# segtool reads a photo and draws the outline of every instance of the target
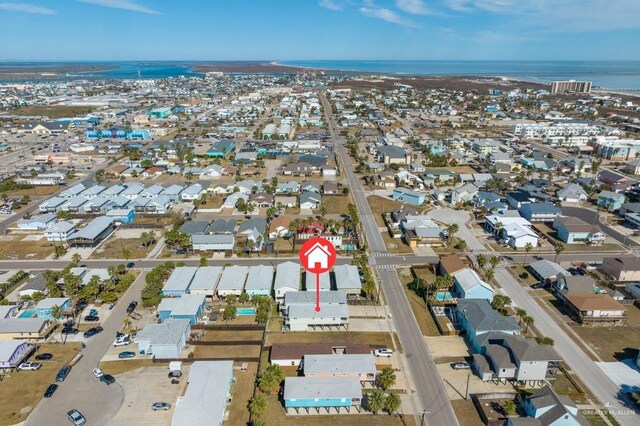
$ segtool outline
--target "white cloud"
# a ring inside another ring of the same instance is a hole
[[[428,15],[434,13],[430,9],[426,7],[426,6],[422,0],[396,0],[396,6],[402,11],[410,14],[419,15]]]
[[[419,28],[418,24],[410,20],[408,20],[399,15],[395,12],[385,8],[371,8],[363,7],[358,10],[366,16],[374,18],[379,19],[392,23],[405,27],[410,28]]]
[[[337,3],[333,0],[319,0],[318,3],[320,7],[330,10],[335,11],[340,11],[343,9],[342,5]]]
[[[4,2],[0,4],[0,10],[4,10],[18,12],[34,14],[51,15],[55,15],[56,13],[55,11],[44,7],[28,4],[22,3],[14,3]]]
[[[81,2],[92,4],[110,8],[114,8],[138,12],[148,14],[158,15],[162,13],[150,8],[128,0],[77,0]]]

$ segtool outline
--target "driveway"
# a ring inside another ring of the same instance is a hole
[[[467,228],[466,223],[470,219],[470,215],[466,211],[460,210],[456,210],[449,208],[442,208],[429,211],[426,215],[434,220],[448,225],[453,224],[458,224],[459,230],[455,235],[466,242],[469,249],[473,251],[486,251],[486,249],[480,241],[475,236],[472,231]]]
[[[177,398],[183,394],[187,383],[186,379],[189,367],[183,365],[183,377],[177,385],[170,383],[167,367],[152,367],[140,368],[116,377],[124,390],[125,394],[124,403],[116,415],[107,424],[112,425],[170,425]],[[167,411],[153,411],[150,406],[156,402],[167,402],[171,404],[171,409]]]
[[[124,392],[119,382],[108,386],[101,382],[93,375],[92,370],[97,367],[101,359],[111,346],[115,337],[115,333],[122,327],[128,305],[131,301],[139,299],[140,293],[144,286],[146,273],[142,272],[127,292],[113,309],[111,313],[102,325],[105,331],[86,340],[86,347],[82,352],[83,357],[72,369],[65,381],[60,386],[53,398],[42,399],[28,418],[26,424],[35,426],[48,425],[54,426],[70,424],[65,414],[72,409],[77,409],[86,417],[88,425],[103,425],[117,413],[124,400]]]

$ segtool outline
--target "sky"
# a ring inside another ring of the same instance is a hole
[[[640,0],[180,0],[0,0],[0,61],[106,61],[129,60],[528,60],[640,60]]]

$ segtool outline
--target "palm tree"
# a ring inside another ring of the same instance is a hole
[[[383,409],[385,404],[385,397],[383,393],[377,390],[375,390],[367,394],[367,406],[375,415],[379,411]]]
[[[528,331],[529,326],[532,326],[534,323],[535,322],[533,317],[526,315],[525,316],[521,318],[526,327],[525,328],[525,332]]]
[[[497,256],[492,256],[489,260],[489,262],[492,268],[495,269],[496,267],[500,262],[500,258]]]
[[[520,320],[519,322],[521,323],[523,318],[527,316],[527,311],[521,308],[516,308],[516,314],[519,318]]]
[[[554,250],[556,254],[554,262],[558,263],[557,262],[558,256],[565,251],[565,245],[559,242],[554,245]]]
[[[82,259],[81,255],[79,253],[75,253],[72,255],[71,262],[75,268],[76,267],[77,267]]]
[[[526,262],[526,260],[528,253],[532,250],[533,246],[532,243],[528,242],[527,242],[525,246],[525,257],[524,257],[522,265],[524,266]]]
[[[482,254],[478,254],[476,257],[477,262],[479,267],[482,269],[484,268],[487,262],[486,256]]]
[[[489,269],[485,271],[485,276],[487,280],[487,281],[491,281],[493,278],[495,274],[495,273],[493,269]]]
[[[57,305],[53,305],[51,309],[51,317],[59,321],[64,315],[64,311],[61,306]]]
[[[248,406],[251,415],[259,417],[266,411],[267,406],[267,402],[265,398],[262,394],[257,394],[252,398],[250,400]]]
[[[397,411],[400,408],[401,404],[401,400],[398,394],[394,392],[392,392],[388,394],[388,395],[385,399],[384,408],[389,414],[390,415]]]

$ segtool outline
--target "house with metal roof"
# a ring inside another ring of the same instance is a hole
[[[64,198],[70,198],[74,196],[76,196],[83,192],[87,188],[83,183],[79,183],[71,187],[67,188],[59,193],[59,197]]]
[[[70,309],[72,305],[72,299],[65,297],[58,298],[47,298],[43,299],[36,305],[35,310],[38,318],[51,319],[53,318],[52,313],[54,306],[56,306],[65,311]]]
[[[311,354],[305,355],[303,361],[303,373],[305,377],[356,377],[363,382],[375,382],[377,370],[375,361],[372,353],[366,354],[343,354],[339,355],[329,354],[321,354],[317,355]]]
[[[305,287],[306,291],[311,292],[316,292],[317,283],[319,283],[320,291],[331,291],[331,281],[329,272],[318,274],[307,272],[305,272]],[[316,280],[318,276],[318,281]]]
[[[528,203],[520,206],[519,213],[523,217],[531,222],[550,222],[562,215],[561,209],[550,203]]]
[[[286,377],[283,394],[284,405],[288,415],[297,413],[310,414],[311,408],[317,414],[320,408],[334,408],[338,413],[359,411],[363,397],[361,384],[359,379],[355,377]]]
[[[206,296],[203,294],[184,294],[184,296],[172,298],[171,297],[163,298],[158,307],[158,312],[161,323],[169,319],[188,319],[192,325],[195,325],[205,309],[205,300]]]
[[[33,317],[31,318],[6,318],[0,319],[0,341],[7,340],[23,339],[31,341],[44,341],[52,333],[56,326],[50,319]]]
[[[346,330],[348,327],[349,315],[349,311],[346,300],[346,294],[342,292],[324,291],[320,292],[320,310],[316,311],[316,294],[312,292],[289,291],[284,296],[284,300],[280,309],[285,318],[283,328],[290,331],[306,331],[310,329],[335,330]]]
[[[217,252],[232,251],[235,246],[235,238],[233,234],[211,235],[192,235],[191,238],[192,247],[194,251],[208,251]]]
[[[162,195],[166,196],[174,203],[179,201],[180,197],[180,193],[184,190],[184,186],[176,184],[166,187]]]
[[[30,344],[25,340],[0,340],[0,369],[12,369],[17,367],[21,363],[35,350],[35,346]]]
[[[24,218],[20,219],[17,223],[18,229],[25,230],[40,230],[45,229],[53,225],[57,222],[57,216],[52,213],[43,214],[35,215],[29,218]]]
[[[206,296],[213,297],[220,277],[222,273],[223,268],[219,266],[206,266],[202,267],[198,267],[192,279],[188,291],[191,294],[202,294]]]
[[[82,205],[82,209],[84,213],[94,214],[105,213],[108,209],[110,205],[111,201],[109,199],[101,197],[97,197],[88,201]]]
[[[159,324],[147,324],[142,330],[138,331],[136,337],[139,353],[145,355],[151,355],[155,358],[162,359],[170,359],[179,358],[181,352],[184,348],[191,330],[191,322],[186,319],[168,319]]]
[[[90,200],[82,195],[77,195],[79,196],[74,196],[68,199],[63,205],[61,209],[72,213],[76,213],[82,210],[83,206]]]
[[[39,204],[38,208],[41,213],[56,213],[61,210],[63,205],[66,203],[67,199],[59,197],[53,197],[47,200],[46,200]]]
[[[100,195],[105,198],[112,199],[114,199],[118,197],[121,193],[125,191],[126,187],[124,185],[120,184],[115,184],[105,189]]]
[[[274,279],[274,268],[270,265],[256,265],[254,266],[250,266],[245,286],[245,292],[250,296],[259,295],[270,296]]]
[[[79,194],[78,195],[85,198],[89,200],[93,199],[99,196],[105,189],[105,187],[101,185],[95,185],[90,187],[89,187]]]
[[[234,265],[225,268],[219,281],[216,293],[218,297],[225,297],[231,295],[240,295],[243,291],[248,273],[248,266]]]
[[[353,265],[343,264],[345,265],[338,265],[334,266],[334,278],[336,290],[346,293],[348,295],[360,295],[362,292],[362,283],[358,267]]]
[[[425,200],[425,194],[410,190],[406,188],[400,187],[394,189],[391,195],[391,198],[396,201],[399,201],[417,206],[424,204]]]
[[[571,183],[558,190],[556,194],[559,201],[575,203],[588,200],[588,195],[581,186],[574,183]]]
[[[452,274],[454,278],[454,286],[459,298],[462,299],[483,299],[489,302],[493,301],[494,291],[490,285],[481,279],[479,275],[472,268],[465,268]]]
[[[180,199],[183,201],[188,201],[199,200],[202,196],[204,189],[202,185],[198,183],[194,183],[183,190],[180,195]]]
[[[521,330],[516,320],[509,316],[503,316],[493,309],[488,301],[484,299],[459,299],[456,311],[456,319],[460,324],[461,328],[466,331],[469,341],[475,350],[481,352],[481,346],[477,343],[477,339],[484,334],[496,331],[503,332],[507,334],[520,334]]]
[[[95,219],[83,228],[68,237],[67,241],[69,245],[73,247],[78,246],[85,246],[94,247],[99,243],[110,235],[115,229],[114,219],[104,216],[102,216]]]
[[[299,196],[300,208],[305,209],[314,210],[319,208],[321,201],[321,196],[319,193],[311,192],[304,192]]]
[[[294,262],[287,261],[277,265],[276,270],[276,276],[274,282],[274,291],[276,300],[279,301],[283,300],[287,292],[293,291],[298,292],[301,288],[301,268],[299,264]]]
[[[187,381],[188,385],[184,394],[175,407],[171,422],[172,426],[216,425],[222,425],[225,418],[225,413],[230,400],[231,388],[234,382],[233,361],[196,361],[191,365]]]
[[[163,287],[161,293],[163,296],[174,297],[180,297],[188,293],[190,285],[199,267],[188,267],[184,266],[175,268]]]
[[[139,195],[139,196],[149,198],[154,198],[160,195],[164,192],[164,187],[158,184],[155,184],[145,188]]]
[[[546,259],[541,259],[541,260],[533,262],[527,267],[531,271],[533,276],[537,278],[544,283],[548,283],[555,282],[559,274],[567,276],[571,275],[568,271],[555,262],[550,261]]]

